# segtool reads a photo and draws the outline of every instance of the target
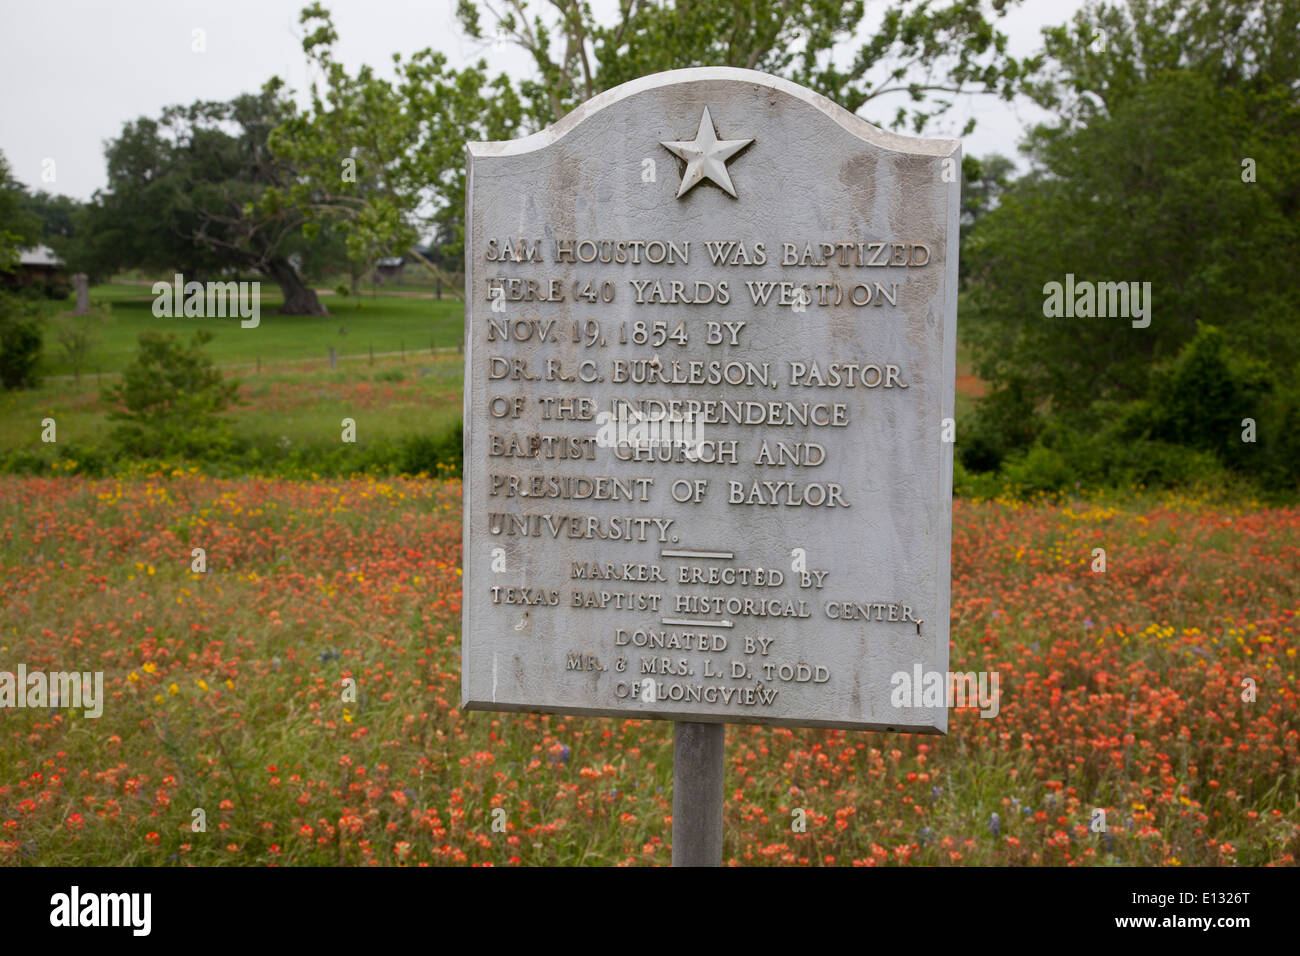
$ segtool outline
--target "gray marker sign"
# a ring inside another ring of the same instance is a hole
[[[905,137],[879,130],[806,88],[753,71],[711,67],[656,74],[602,93],[548,129],[517,141],[470,144],[466,231],[464,570],[461,705],[470,709],[942,733],[947,709],[891,702],[893,674],[947,673],[952,459],[950,428],[954,402],[960,152],[958,142]]]

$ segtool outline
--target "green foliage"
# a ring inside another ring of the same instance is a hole
[[[5,389],[32,388],[39,382],[38,369],[43,349],[43,332],[41,316],[33,305],[7,293],[0,292],[0,385]]]
[[[1080,488],[1122,487],[1167,488],[1252,482],[1261,489],[1286,486],[1275,474],[1275,449],[1285,448],[1290,433],[1271,408],[1272,373],[1260,362],[1229,351],[1220,330],[1204,325],[1178,356],[1153,370],[1152,398],[1127,402],[1099,399],[1079,413],[1038,414],[1015,381],[983,400],[963,443],[958,446],[964,466],[972,472],[992,472],[999,487],[1025,497]],[[1264,417],[1273,441],[1262,454],[1258,445],[1242,442],[1243,418]],[[1230,469],[1241,473],[1234,479],[1227,474]]]
[[[99,342],[97,331],[111,316],[111,304],[94,300],[91,304],[90,315],[80,316],[72,312],[66,312],[58,316],[54,322],[55,335],[62,356],[73,369],[75,378],[79,381],[81,372],[86,366],[90,352]]]
[[[407,441],[402,451],[400,472],[412,475],[424,473],[434,476],[461,476],[463,468],[463,446],[464,442],[463,423],[459,422],[455,425],[434,436],[417,436]]]
[[[1300,261],[1300,219],[1294,211],[1300,164],[1277,154],[1283,142],[1300,155],[1300,109],[1290,108],[1291,134],[1274,138],[1262,131],[1254,115],[1263,105],[1239,91],[1217,89],[1205,78],[1185,73],[1160,78],[1110,117],[1050,142],[1040,154],[1051,175],[1014,185],[974,229],[963,253],[969,258],[967,327],[979,376],[994,384],[1021,378],[1034,399],[1061,409],[1080,410],[1098,398],[1135,399],[1147,396],[1154,364],[1175,357],[1203,320],[1216,323],[1234,348],[1282,366],[1300,362],[1300,271],[1277,268],[1277,262]],[[1045,285],[1069,274],[1080,281],[1150,282],[1150,327],[1133,329],[1129,318],[1044,317]],[[1279,178],[1273,184],[1241,182],[1240,156],[1250,155]]]
[[[1134,0],[1130,4],[1088,7],[1067,27],[1048,30],[1045,67],[1028,89],[1057,119],[1032,131],[1026,146],[1036,165],[1035,173],[1011,186],[973,229],[963,249],[969,307],[963,317],[972,342],[977,374],[995,385],[1015,376],[1024,380],[1034,400],[1060,410],[1081,410],[1099,398],[1130,400],[1148,397],[1153,367],[1176,356],[1205,320],[1219,326],[1232,348],[1287,369],[1300,364],[1300,272],[1277,265],[1300,260],[1300,111],[1293,91],[1300,82],[1300,6],[1281,0]],[[1153,301],[1149,328],[1135,329],[1123,318],[1050,318],[1043,315],[1044,285],[1068,274],[1085,281],[1149,282]]]
[[[1045,54],[1025,88],[1040,106],[1061,118],[1063,127],[1086,125],[1110,114],[1133,98],[1142,97],[1144,85],[1161,74],[1177,71],[1193,71],[1209,78],[1218,86],[1246,90],[1293,89],[1300,69],[1300,7],[1291,0],[1128,0],[1087,4],[1068,24],[1044,29]]]
[[[1003,472],[1006,483],[1018,496],[1029,498],[1044,494],[1054,494],[1076,484],[1078,473],[1059,451],[1039,445],[1035,446],[1026,451],[1014,453],[1007,462]]]
[[[1276,390],[1274,374],[1264,363],[1228,349],[1222,330],[1204,325],[1176,357],[1152,370],[1152,397],[1128,402],[1099,399],[1079,414],[1037,414],[1013,385],[984,399],[976,413],[974,423],[958,446],[964,468],[960,487],[975,495],[992,488],[1026,497],[1078,488],[1156,488],[1249,486],[1266,494],[1292,494],[1300,485],[1300,389]],[[1254,441],[1245,440],[1247,419],[1254,421]]]
[[[891,125],[921,130],[931,118],[947,110],[957,93],[986,92],[1010,97],[1021,76],[1035,65],[1007,56],[1006,39],[993,24],[1019,0],[955,0],[925,3],[895,0],[865,23],[866,4],[859,0],[811,0],[793,5],[782,0],[737,0],[703,3],[668,0],[662,3],[623,3],[597,13],[588,3],[560,3],[530,8],[525,0],[491,4],[460,0],[457,13],[465,31],[480,40],[499,36],[522,49],[532,61],[534,74],[519,85],[530,121],[539,126],[554,123],[579,104],[602,91],[644,75],[685,67],[724,66],[754,69],[788,78],[827,96],[856,114],[874,100],[892,93],[907,93],[909,106],[898,106]],[[843,51],[860,36],[870,37],[845,56]],[[493,22],[484,25],[480,13],[485,10]]]
[[[0,151],[0,274],[7,272],[16,264],[20,250],[38,243],[41,232],[40,219],[31,211],[26,192],[22,184],[13,178],[11,168],[5,156]]]
[[[227,443],[216,453],[207,455],[201,463],[205,471],[225,476],[260,474],[300,478],[343,476],[357,474],[388,475],[425,475],[437,478],[461,477],[463,456],[463,434],[461,422],[439,432],[404,436],[398,438],[362,439],[355,443],[321,440],[290,445],[268,438]]]
[[[1257,416],[1257,434],[1255,444],[1243,444],[1237,463],[1240,470],[1258,481],[1261,486],[1284,497],[1300,493],[1300,382],[1294,382],[1290,386],[1277,389]]]
[[[325,314],[313,290],[304,285],[303,276],[331,272],[345,262],[340,236],[327,231],[311,241],[301,235],[302,215],[292,208],[268,208],[258,205],[265,191],[296,183],[301,175],[290,163],[272,154],[267,144],[270,131],[296,114],[296,106],[274,78],[259,93],[240,95],[227,102],[203,102],[165,108],[158,119],[144,117],[124,125],[121,135],[107,145],[108,184],[77,225],[78,238],[67,245],[71,261],[90,274],[102,276],[126,267],[180,273],[194,280],[239,271],[256,271],[281,286],[286,314]]]
[[[977,407],[972,423],[959,434],[957,448],[961,463],[972,472],[996,471],[1010,452],[1029,448],[1041,430],[1041,422],[1022,382],[1013,379],[985,397]]]
[[[36,190],[27,195],[25,199],[26,208],[39,220],[41,239],[53,247],[58,252],[60,242],[73,237],[76,233],[79,216],[83,203],[71,197],[48,193],[42,190]]]
[[[301,172],[295,180],[272,184],[261,198],[260,208],[272,214],[292,211],[304,217],[308,234],[327,226],[346,236],[347,253],[354,267],[385,254],[401,254],[423,234],[437,232],[448,256],[459,257],[465,192],[465,146],[469,140],[510,138],[518,133],[522,109],[510,81],[502,74],[491,80],[483,61],[461,71],[448,67],[446,55],[426,48],[406,60],[395,56],[396,80],[390,82],[365,65],[352,75],[333,55],[338,36],[327,11],[318,3],[304,9],[299,19],[308,32],[302,46],[312,66],[323,75],[323,83],[312,85],[309,111],[286,117],[270,137],[271,150]]]
[[[99,448],[73,448],[60,443],[53,446],[46,446],[39,452],[26,447],[0,451],[0,474],[50,474],[63,475],[78,474],[93,477],[100,477],[112,472],[116,462],[121,460],[108,450]]]
[[[1263,362],[1230,352],[1226,347],[1224,334],[1215,326],[1203,326],[1175,360],[1154,371],[1150,431],[1158,439],[1211,452],[1227,463],[1240,462],[1243,445],[1241,436],[1244,419],[1256,415],[1273,388],[1273,375]]]
[[[457,14],[466,33],[477,39],[499,38],[525,50],[534,72],[515,85],[503,74],[490,78],[483,60],[461,71],[449,68],[445,55],[426,49],[405,60],[395,56],[396,79],[389,81],[365,66],[352,75],[333,57],[339,36],[326,9],[318,2],[303,9],[304,53],[325,80],[311,89],[311,110],[285,119],[271,139],[272,149],[303,172],[299,181],[268,188],[261,205],[267,212],[293,208],[308,218],[307,233],[330,223],[345,233],[352,263],[368,262],[377,255],[404,251],[418,236],[434,233],[442,257],[459,258],[463,247],[464,149],[468,141],[507,139],[558,121],[581,102],[639,76],[691,66],[741,66],[784,76],[823,93],[855,113],[891,94],[906,93],[909,105],[897,108],[892,125],[919,129],[952,104],[955,93],[985,92],[1010,98],[1018,81],[1032,65],[1007,56],[1006,39],[993,25],[1017,0],[959,0],[924,4],[895,0],[871,26],[871,39],[846,63],[835,50],[862,30],[865,10],[863,0],[817,0],[793,5],[777,0],[712,3],[621,4],[612,16],[597,16],[587,3],[564,3],[533,9],[521,0],[494,6],[461,0]],[[482,11],[494,22],[484,26]]]
[[[16,294],[21,298],[30,303],[42,301],[49,302],[56,302],[66,299],[73,292],[73,287],[66,275],[57,272],[47,276],[34,277],[24,283],[16,290]]]
[[[1123,419],[1119,423],[1066,426],[1056,422],[1047,427],[1039,442],[1033,448],[1010,455],[1004,471],[1013,489],[1033,488],[1037,490],[1066,490],[1070,488],[1164,488],[1225,486],[1229,482],[1224,468],[1212,453],[1158,440],[1131,436]]]
[[[1010,185],[1015,169],[1014,163],[1006,157],[998,154],[991,154],[981,159],[968,155],[963,155],[960,223],[960,239],[963,251],[968,236],[978,221],[995,207],[1001,195]],[[969,271],[968,263],[964,255],[959,260],[962,281],[966,279]]]
[[[108,417],[122,423],[112,430],[112,436],[127,455],[154,458],[174,455],[200,457],[216,455],[230,443],[220,413],[236,401],[238,382],[225,379],[202,348],[212,335],[200,330],[187,347],[173,334],[141,333],[137,358],[124,370],[121,382],[103,391],[103,400],[116,408]]]
[[[954,465],[954,496],[983,499],[1004,495],[1027,499],[1043,496],[1053,497],[1111,489],[1130,491],[1137,489],[1206,489],[1243,495],[1259,492],[1262,483],[1230,474],[1212,453],[1152,439],[1126,437],[1122,427],[1096,429],[1064,427],[1054,422],[1032,446],[1010,451],[996,471],[973,472],[957,461]]]
[[[965,468],[997,474],[1017,488],[1044,490],[1062,483],[1159,486],[1250,481],[1258,488],[1282,491],[1296,488],[1295,392],[1300,349],[1300,272],[1281,265],[1300,260],[1300,106],[1293,93],[1300,83],[1300,7],[1282,0],[1134,0],[1088,5],[1069,25],[1045,31],[1046,57],[1026,90],[1056,118],[1032,131],[1025,145],[1035,169],[996,193],[993,209],[981,195],[963,243],[963,335],[971,345],[975,372],[992,386],[958,448]],[[1069,274],[1078,282],[1140,283],[1150,289],[1148,328],[1135,328],[1131,316],[1093,317],[1045,316],[1046,287]],[[1244,418],[1256,420],[1257,442],[1242,441]]]
[[[213,443],[202,448],[197,440],[179,440],[171,451],[145,456],[133,445],[121,442],[112,448],[62,446],[42,452],[23,447],[0,451],[0,474],[81,474],[93,476],[134,473],[142,457],[149,457],[162,471],[196,466],[204,473],[222,477],[261,475],[301,479],[367,474],[380,476],[405,475],[444,479],[461,477],[463,470],[463,431],[459,422],[439,432],[351,443],[323,441],[287,446],[270,438],[247,440],[219,434]]]

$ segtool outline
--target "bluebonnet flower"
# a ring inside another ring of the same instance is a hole
[[[1000,833],[1000,819],[998,813],[993,812],[990,817],[988,828],[991,834],[996,838]]]

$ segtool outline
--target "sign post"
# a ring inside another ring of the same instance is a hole
[[[674,725],[674,773],[672,851],[672,866],[720,866],[722,862],[725,724],[677,721]]]
[[[720,865],[725,723],[922,733],[946,733],[947,678],[960,152],[956,141],[910,138],[879,130],[804,87],[754,71],[710,67],[655,74],[599,94],[553,126],[521,140],[470,144],[467,176],[462,707],[675,721],[674,865]]]

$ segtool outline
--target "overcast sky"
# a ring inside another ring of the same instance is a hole
[[[272,74],[282,76],[294,90],[304,91],[311,81],[302,52],[298,15],[306,0],[0,0],[0,146],[18,179],[29,186],[84,199],[106,183],[102,144],[119,133],[124,122],[143,115],[156,116],[165,105],[224,99],[259,88]],[[468,40],[454,18],[455,0],[325,0],[341,38],[336,54],[351,71],[363,62],[388,71],[394,51],[406,55],[428,46],[444,51],[455,66],[486,56],[491,70],[526,75],[527,59],[511,46]],[[926,132],[931,135],[956,135],[970,116],[977,117],[977,130],[964,140],[965,151],[977,156],[996,151],[1012,155],[1024,127],[1042,116],[1033,106],[976,96],[965,97],[949,117]],[[1042,26],[1065,22],[1084,0],[1028,0],[1002,24],[1016,56],[1037,51]],[[866,118],[890,119],[894,104],[867,112]],[[205,52],[194,52],[194,30],[204,30]],[[42,182],[42,172],[53,159],[54,182]]]

